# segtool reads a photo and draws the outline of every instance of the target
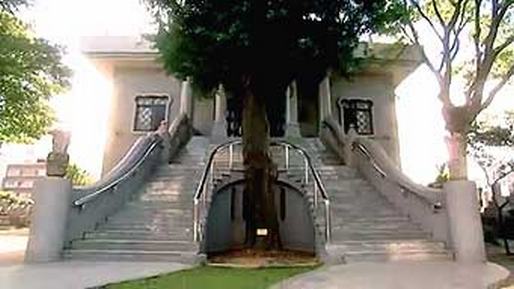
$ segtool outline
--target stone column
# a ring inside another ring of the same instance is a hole
[[[332,116],[332,103],[331,99],[330,80],[330,73],[327,73],[326,77],[322,81],[319,86],[319,119],[320,123],[328,117]]]
[[[180,100],[180,111],[181,115],[183,113],[187,115],[189,119],[192,119],[192,90],[190,82],[190,81],[189,77],[188,79],[182,82]]]
[[[297,88],[296,81],[293,81],[288,88],[286,94],[286,125],[287,123],[286,132],[286,137],[300,137],[300,133],[298,121],[298,101]]]
[[[69,210],[71,206],[71,196],[72,186],[70,181],[61,177],[47,177],[36,182],[34,188],[34,205],[31,217],[30,233],[25,256],[25,262],[49,262],[61,259],[64,242],[66,235],[66,228]]]
[[[444,184],[443,189],[446,199],[446,206],[448,214],[449,228],[451,239],[451,246],[454,251],[456,261],[463,263],[481,263],[486,261],[482,227],[477,196],[476,183],[469,181],[460,180],[458,181],[450,181]]]
[[[221,86],[216,93],[215,98],[215,116],[212,134],[213,141],[217,143],[226,140],[227,137],[226,132],[226,122],[225,115],[227,103],[226,102],[226,95],[224,90]]]

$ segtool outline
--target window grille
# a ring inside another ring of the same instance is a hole
[[[348,133],[349,129],[353,127],[359,135],[374,135],[373,120],[373,103],[371,100],[357,99],[340,99],[338,103],[339,105],[339,112],[341,116],[340,121],[345,133]]]
[[[166,116],[167,108],[170,106],[167,104],[172,102],[168,96],[162,96],[151,95],[147,96],[140,96],[136,97],[136,109],[134,127],[134,131],[142,132],[155,131],[163,120],[166,120],[167,114]]]

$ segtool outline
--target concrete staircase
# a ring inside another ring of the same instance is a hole
[[[318,168],[331,200],[332,224],[332,242],[327,245],[327,252],[340,258],[342,262],[369,261],[416,260],[431,260],[450,259],[451,257],[443,242],[433,241],[429,233],[425,232],[385,198],[353,169],[339,163],[336,156],[326,149],[317,137],[312,139],[305,139],[301,145],[308,151]],[[323,220],[320,215],[319,220]]]
[[[84,240],[73,241],[71,247],[65,250],[65,257],[75,259],[85,259],[115,261],[169,261],[191,263],[198,261],[198,245],[192,241],[192,201],[195,188],[202,172],[209,142],[209,138],[193,137],[191,141],[180,151],[171,164],[164,164],[157,168],[155,172],[133,201],[127,203],[123,209],[109,218],[107,222],[94,231],[86,233]]]

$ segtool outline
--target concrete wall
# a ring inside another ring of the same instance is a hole
[[[114,91],[113,91],[106,142],[103,161],[103,175],[109,171],[120,159],[139,136],[146,134],[146,132],[133,132],[134,123],[136,108],[136,104],[135,100],[137,96],[147,94],[164,94],[169,95],[170,99],[168,111],[168,122],[171,124],[178,114],[180,105],[180,88],[181,82],[174,78],[166,75],[163,69],[149,65],[148,67],[142,66],[118,66],[113,69],[112,76]]]
[[[242,246],[245,240],[245,222],[243,218],[243,195],[244,183],[240,182],[235,185],[229,185],[223,188],[215,195],[211,204],[207,221],[205,251],[209,253],[223,251],[232,248],[236,248]],[[309,252],[315,252],[315,245],[314,226],[308,205],[302,194],[288,186],[283,185],[276,188],[276,201],[279,218],[280,232],[284,248],[294,250]],[[280,217],[280,197],[281,189],[284,189],[285,195],[285,213],[283,221]],[[233,202],[235,208],[230,208]],[[230,215],[233,211],[233,217]]]
[[[398,137],[398,131],[395,102],[394,86],[392,76],[387,74],[368,74],[364,73],[354,77],[350,80],[336,76],[331,79],[331,91],[332,111],[333,117],[339,121],[339,109],[337,103],[340,98],[356,98],[373,100],[373,122],[374,134],[370,138],[377,140],[384,148],[391,158],[395,161],[397,165],[400,165],[400,159]]]

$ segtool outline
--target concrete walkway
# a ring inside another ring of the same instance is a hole
[[[101,262],[69,261],[57,262],[42,264],[32,264],[28,265],[23,263],[24,253],[27,241],[28,230],[18,230],[7,232],[0,232],[0,289],[82,289],[130,280],[153,276],[188,268],[188,265],[173,263],[125,262]]]
[[[384,263],[356,263],[325,268],[290,279],[272,288],[277,289],[413,289],[479,289],[502,288],[498,286],[509,277],[510,272],[501,266],[491,263],[482,265],[468,266],[451,262],[398,262]]]
[[[171,272],[187,268],[187,265],[172,263],[121,262],[94,262],[68,261],[43,264],[27,265],[23,264],[17,265],[0,267],[0,288],[7,289],[81,289],[104,285],[110,283],[143,278]]]

